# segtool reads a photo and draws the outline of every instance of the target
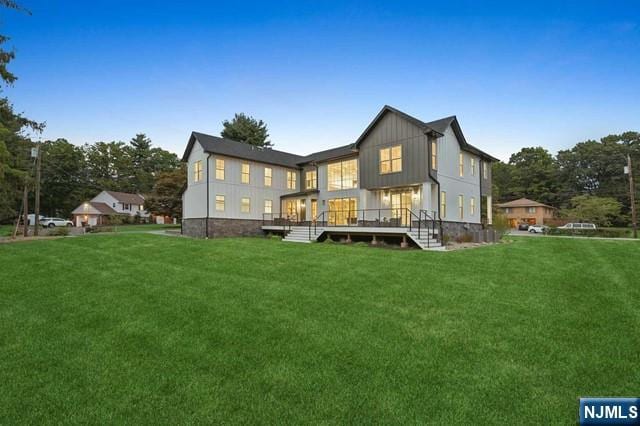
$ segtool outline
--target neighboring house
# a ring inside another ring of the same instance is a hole
[[[118,215],[137,216],[145,220],[149,217],[149,213],[144,209],[144,199],[143,195],[111,191],[103,191],[91,199],[83,203],[71,212],[73,216],[72,221],[79,227],[85,225],[95,226],[109,224],[109,216]]]
[[[274,224],[283,217],[297,224],[308,224],[316,221],[331,226],[351,226],[391,224],[406,226],[419,215],[442,220],[443,228],[452,233],[481,230],[483,221],[491,224],[491,163],[498,160],[467,143],[455,115],[426,123],[386,105],[354,143],[304,156],[246,144],[196,132],[192,132],[182,159],[187,164],[188,180],[183,193],[183,233],[190,236],[207,237],[262,234],[264,222]]]
[[[555,216],[556,209],[551,206],[524,198],[521,198],[516,200],[499,204],[496,207],[503,212],[509,222],[509,226],[512,228],[517,228],[520,223],[525,223],[531,225],[544,225],[546,220],[553,219]]]

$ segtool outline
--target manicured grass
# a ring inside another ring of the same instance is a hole
[[[112,227],[114,231],[120,233],[125,232],[129,232],[152,231],[159,230],[180,229],[180,225],[166,224],[141,224],[137,225],[120,225]]]
[[[0,237],[2,237],[11,236],[13,232],[14,228],[14,226],[12,225],[0,225]]]
[[[49,423],[312,423],[576,424],[578,396],[637,395],[640,389],[640,294],[639,275],[640,244],[633,241],[580,240],[551,238],[519,238],[512,243],[448,253],[376,249],[329,244],[290,244],[267,239],[196,240],[141,234],[101,235],[0,245],[0,424]]]

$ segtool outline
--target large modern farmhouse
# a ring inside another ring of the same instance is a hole
[[[325,238],[327,234],[340,234],[349,239],[365,235],[374,239],[395,236],[423,247],[438,247],[441,233],[456,234],[481,231],[485,224],[491,224],[491,163],[497,159],[468,143],[455,116],[424,122],[386,105],[357,140],[350,144],[304,156],[254,146],[196,132],[192,133],[183,157],[188,166],[188,182],[183,194],[183,234],[205,238],[255,234],[283,231],[289,240],[309,241]]]

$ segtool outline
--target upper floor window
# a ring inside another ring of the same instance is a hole
[[[461,220],[462,221],[464,217],[464,197],[463,195],[459,195],[458,198],[458,206],[459,220]]]
[[[447,205],[446,200],[446,193],[445,191],[441,191],[440,198],[440,217],[445,219],[447,211],[446,210]]]
[[[470,167],[471,175],[474,176],[476,175],[476,162],[475,158],[471,157],[470,160]]]
[[[272,185],[272,168],[268,167],[265,167],[264,172],[264,186],[269,187],[273,186]]]
[[[464,176],[464,157],[463,153],[459,153],[459,176],[462,177]]]
[[[297,183],[297,173],[293,171],[287,171],[287,189],[296,189]]]
[[[225,209],[225,196],[223,195],[216,195],[215,200],[215,205],[216,211],[224,211]]]
[[[528,207],[527,209],[527,213],[535,213],[536,211],[536,207]]]
[[[217,159],[215,160],[216,170],[216,179],[220,180],[224,180],[225,178],[225,160],[223,159]]]
[[[313,171],[307,171],[305,175],[305,188],[308,189],[316,189],[317,187],[317,174],[316,170],[311,170]]]
[[[250,198],[241,198],[241,213],[249,213],[250,211]]]
[[[436,142],[435,140],[431,142],[431,167],[433,170],[437,170],[438,166],[437,161],[437,140]]]
[[[241,168],[241,183],[245,184],[249,184],[250,180],[250,167],[249,163],[242,163]]]
[[[382,148],[379,150],[380,164],[379,166],[380,174],[393,173],[402,171],[402,146],[400,145],[390,147],[386,148]]]
[[[328,164],[327,168],[328,170],[328,190],[332,191],[344,189],[350,189],[357,188],[358,182],[358,164],[357,159],[351,159]]]
[[[203,176],[203,174],[202,161],[199,160],[194,163],[194,182],[198,182],[202,180]]]
[[[488,179],[488,163],[483,161],[482,166],[483,164],[483,177],[484,179]]]

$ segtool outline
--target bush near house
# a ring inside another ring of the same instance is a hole
[[[615,238],[627,238],[632,237],[632,230],[625,228],[598,228],[594,230],[585,230],[553,228],[548,228],[545,232],[549,235],[572,236],[592,237]]]

